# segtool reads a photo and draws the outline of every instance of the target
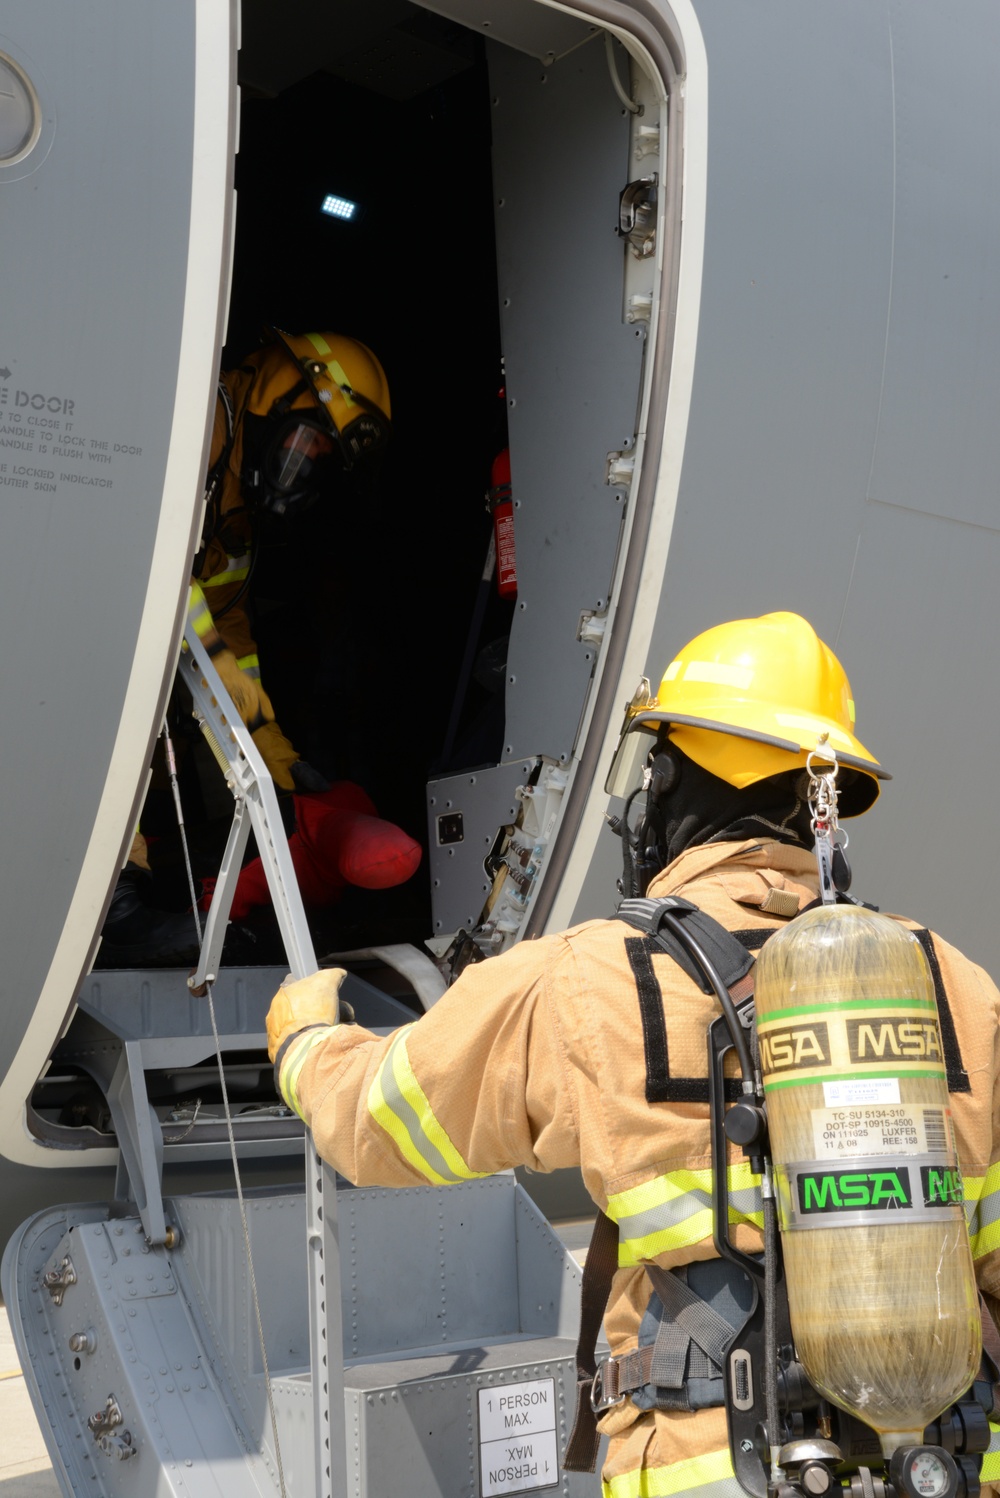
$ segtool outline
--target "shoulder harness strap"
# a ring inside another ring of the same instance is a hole
[[[737,1004],[752,994],[753,954],[778,927],[731,932],[693,904],[674,895],[658,899],[647,898],[622,901],[616,916],[645,934],[625,939],[626,954],[636,984],[642,1025],[646,1071],[646,1102],[708,1102],[708,1078],[675,1078],[670,1075],[665,1015],[661,988],[654,969],[652,954],[659,951],[669,955],[705,994],[713,991],[703,972],[672,933],[661,930],[663,915],[668,910],[689,924],[691,930],[721,976]],[[729,1078],[726,1089],[728,1101],[736,1101],[742,1093],[738,1082]]]

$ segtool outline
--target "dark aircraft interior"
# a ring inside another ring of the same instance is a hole
[[[332,494],[299,518],[266,516],[261,523],[250,603],[265,683],[281,726],[302,755],[328,779],[360,784],[383,815],[426,846],[425,784],[431,774],[498,762],[502,742],[505,643],[514,602],[481,581],[492,525],[485,499],[493,459],[506,443],[493,224],[488,78],[479,36],[402,0],[371,0],[363,7],[301,3],[282,11],[248,0],[243,11],[235,253],[223,369],[232,367],[260,343],[263,328],[345,333],[371,346],[386,369],[392,400],[392,440],[377,475],[343,477]],[[389,891],[346,890],[335,907],[310,912],[318,954],[390,940],[420,943],[430,930],[427,857],[410,881]],[[182,793],[197,874],[210,877],[224,844],[232,802],[181,703],[176,704],[174,733],[197,747],[181,759]],[[143,815],[155,881],[147,897],[175,910],[188,903],[172,797],[160,764]],[[227,962],[281,961],[271,910],[258,910],[229,938]],[[350,221],[321,211],[328,194],[357,205]]]

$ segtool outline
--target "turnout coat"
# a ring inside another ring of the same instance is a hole
[[[667,1269],[716,1256],[712,1240],[710,1130],[707,1102],[646,1102],[646,1059],[631,927],[615,919],[590,921],[564,933],[532,941],[467,970],[427,1014],[383,1039],[350,1024],[310,1033],[292,1070],[293,1096],[324,1157],[356,1185],[398,1186],[461,1181],[518,1165],[539,1171],[579,1165],[589,1194],[619,1227],[619,1262],[604,1323],[613,1355],[633,1351],[651,1287],[643,1266],[650,1260]],[[974,1259],[981,1289],[1000,1297],[1000,995],[986,973],[941,939],[933,936],[965,1085],[951,1096]],[[691,1411],[639,1410],[630,1398],[604,1414],[601,1427],[611,1438],[604,1474],[605,1498],[653,1498],[697,1487],[708,1498],[736,1498],[723,1407]],[[816,861],[802,849],[765,839],[690,848],[653,880],[648,895],[680,894],[732,931],[781,926],[784,920],[768,911],[801,909],[817,898]],[[707,1077],[706,1030],[720,1010],[666,953],[648,950],[665,1013],[669,1076],[681,1080]],[[760,1184],[740,1153],[730,1151],[731,1237],[748,1253],[762,1249]],[[988,1483],[1000,1459],[989,1454],[982,1478]]]

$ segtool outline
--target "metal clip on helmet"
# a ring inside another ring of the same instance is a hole
[[[792,613],[780,612],[723,624],[702,633],[684,647],[667,668],[655,698],[645,677],[628,709],[606,789],[612,795],[626,795],[639,781],[642,769],[665,724],[670,726],[670,739],[691,761],[740,790],[781,772],[805,766],[808,755],[826,734],[840,764],[860,772],[842,785],[840,816],[857,816],[871,808],[879,793],[879,780],[891,778],[854,735],[855,712],[850,685],[841,664],[804,618]]]
[[[335,458],[347,470],[379,454],[387,444],[391,428],[389,389],[383,368],[374,354],[360,341],[333,333],[312,333],[292,336],[269,328],[270,345],[257,357],[259,374],[249,412],[267,422],[267,433],[258,453],[256,485],[261,505],[279,515],[294,507],[301,508],[314,498]]]

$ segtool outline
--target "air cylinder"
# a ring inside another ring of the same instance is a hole
[[[924,1428],[967,1390],[978,1368],[981,1346],[977,1298],[948,1090],[942,1031],[929,964],[919,940],[903,924],[858,906],[822,906],[797,918],[765,944],[758,961],[755,993],[758,1034],[792,1331],[799,1358],[816,1390],[878,1431],[887,1458],[897,1447],[921,1442]]]

